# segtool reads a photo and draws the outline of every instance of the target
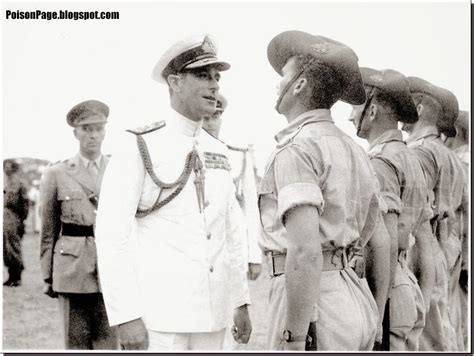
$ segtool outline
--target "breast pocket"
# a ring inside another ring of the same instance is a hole
[[[81,219],[78,215],[80,208],[81,201],[83,197],[84,193],[80,191],[70,190],[58,191],[58,199],[61,203],[61,216],[69,220],[69,219],[76,220]]]

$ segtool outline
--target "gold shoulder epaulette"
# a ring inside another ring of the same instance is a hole
[[[140,127],[133,129],[129,129],[125,131],[132,133],[136,135],[141,135],[149,133],[158,130],[162,128],[166,125],[166,121],[157,121],[145,126]]]

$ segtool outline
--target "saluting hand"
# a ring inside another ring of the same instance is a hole
[[[247,305],[242,305],[234,310],[233,320],[234,324],[231,331],[235,341],[240,344],[245,344],[249,341],[252,329],[251,323],[247,307]]]
[[[122,350],[147,350],[149,345],[148,333],[144,324],[143,320],[140,318],[118,325],[118,334],[119,340]]]

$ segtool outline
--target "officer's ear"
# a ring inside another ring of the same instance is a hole
[[[297,80],[295,85],[294,87],[293,94],[296,95],[303,91],[303,90],[306,86],[308,81],[307,80],[306,78],[302,77]]]
[[[78,138],[77,130],[76,126],[73,130],[74,135],[77,140]]]
[[[422,112],[423,114],[424,108],[423,104],[419,103],[421,104],[418,104],[416,108],[417,110],[418,116],[421,116]]]
[[[377,114],[378,108],[378,107],[375,103],[371,103],[369,107],[368,113],[368,117],[370,121],[371,121],[375,120]]]
[[[183,82],[183,78],[181,75],[177,74],[170,74],[169,76],[168,74],[167,81],[169,86],[172,91],[179,92],[181,91],[182,84]]]

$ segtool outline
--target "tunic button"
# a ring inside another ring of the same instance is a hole
[[[65,200],[70,200],[70,198],[71,197],[67,196],[66,195]]]
[[[206,236],[208,240],[210,240],[212,235],[211,233],[208,233]]]
[[[212,265],[210,265],[209,270],[211,273],[212,273],[214,269]]]
[[[60,250],[60,253],[63,254],[65,252],[62,250]]]

